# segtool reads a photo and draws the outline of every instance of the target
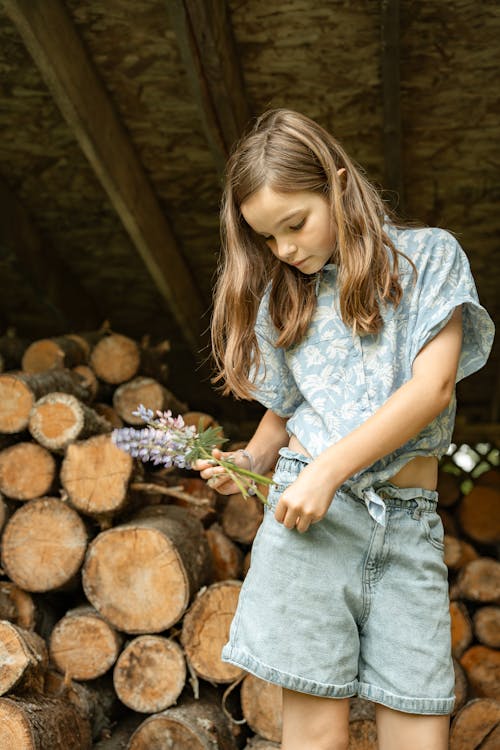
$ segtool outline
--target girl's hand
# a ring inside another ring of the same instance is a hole
[[[296,480],[282,493],[275,510],[275,519],[289,529],[295,528],[302,533],[306,531],[312,523],[320,521],[326,514],[331,503],[337,488],[329,486],[325,479],[324,472],[316,467],[313,462],[303,469]]]
[[[209,460],[200,459],[193,464],[192,468],[200,472],[200,476],[207,481],[208,486],[219,493],[227,495],[239,493],[240,489],[228,475],[226,469],[213,463]],[[250,468],[248,458],[236,451],[232,452],[224,452],[218,449],[214,449],[211,454],[218,459],[226,459],[239,466],[246,469]],[[245,478],[240,476],[239,478],[243,485],[247,484]]]

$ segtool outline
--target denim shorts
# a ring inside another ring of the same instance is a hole
[[[376,488],[386,505],[387,521],[385,528],[370,517],[365,503],[343,485],[336,493],[325,517],[303,533],[277,522],[273,514],[281,492],[294,481],[306,462],[286,448],[278,461],[264,516],[253,543],[250,568],[241,588],[237,610],[231,625],[229,640],[222,650],[222,659],[265,680],[296,691],[332,698],[342,698],[357,695],[400,711],[418,714],[450,714],[454,704],[454,671],[452,661],[447,569],[443,559],[443,527],[436,510],[437,492],[419,488],[400,488],[388,482]]]

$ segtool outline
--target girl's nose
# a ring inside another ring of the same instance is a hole
[[[297,246],[288,242],[284,241],[279,245],[278,249],[280,258],[287,260],[294,257],[297,252]]]

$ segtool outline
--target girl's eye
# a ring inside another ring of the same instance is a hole
[[[289,228],[293,231],[297,231],[301,229],[304,225],[305,223],[305,219],[303,219],[296,225]]]

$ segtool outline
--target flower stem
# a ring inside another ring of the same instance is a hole
[[[204,457],[214,462],[223,467],[234,482],[243,496],[249,497],[247,489],[238,479],[236,474],[250,478],[254,482],[262,484],[271,485],[275,483],[270,478],[242,468],[230,461],[223,459],[218,459],[203,448],[200,452]],[[254,486],[255,494],[264,504],[268,505],[268,500],[258,488]]]

